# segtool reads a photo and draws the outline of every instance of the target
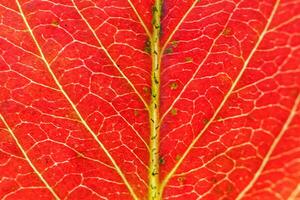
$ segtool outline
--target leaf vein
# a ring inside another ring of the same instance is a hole
[[[289,200],[296,200],[300,193],[300,184],[298,184],[296,188],[293,190],[288,199]]]
[[[136,15],[141,23],[148,37],[151,38],[151,35],[149,30],[144,22],[142,18],[136,9],[131,1],[132,0],[128,0],[128,2]]]
[[[239,194],[236,199],[236,200],[240,200],[253,186],[259,177],[262,173],[265,167],[270,159],[271,156],[281,139],[291,123],[295,115],[300,102],[300,95],[298,95],[296,99],[292,109],[286,121],[283,126],[283,127],[278,135],[275,139],[266,155],[263,160],[259,168],[252,179],[249,183]]]
[[[166,176],[163,180],[161,186],[161,190],[163,190],[167,183],[171,178],[182,163],[183,161],[194,146],[199,139],[200,139],[203,134],[213,122],[225,104],[232,93],[247,67],[251,59],[258,48],[260,44],[268,30],[275,14],[279,6],[280,0],[277,0],[277,1],[274,6],[271,13],[266,25],[256,43],[249,55],[247,59],[246,59],[242,68],[240,72],[222,101],[216,110],[213,115],[204,127],[192,142],[187,149],[183,154],[179,160],[172,169]],[[229,18],[229,19],[226,24],[228,24],[230,17]]]
[[[41,55],[43,61],[56,84],[61,91],[62,93],[70,104],[73,109],[76,113],[80,120],[84,126],[89,132],[101,148],[102,148],[106,155],[112,163],[115,168],[115,169],[120,176],[124,182],[133,198],[137,200],[138,199],[136,195],[131,186],[127,180],[125,176],[113,158],[94,132],[89,126],[80,113],[77,108],[68,95],[64,90],[62,86],[58,80],[56,76],[50,67],[50,66],[44,55],[44,54],[31,29],[29,23],[28,23],[24,13],[23,12],[22,8],[19,2],[19,0],[16,0],[17,5],[20,12],[23,20],[29,32]],[[74,4],[73,0],[72,1]]]
[[[195,0],[191,6],[181,19],[174,29],[169,36],[161,49],[161,53],[160,57],[164,56],[163,55],[163,51],[164,52],[168,44],[173,37],[174,35],[177,31],[181,25],[185,20],[190,13],[195,7],[196,5],[199,1],[197,0]]]
[[[224,28],[219,34],[213,42],[208,51],[206,55],[202,61],[198,66],[198,67],[195,72],[194,72],[192,76],[185,85],[178,95],[174,100],[170,107],[163,113],[161,119],[161,124],[162,122],[166,116],[174,106],[176,103],[181,97],[186,90],[189,85],[195,78],[197,74],[203,65],[207,60],[209,57],[209,56],[213,49],[216,44],[217,40],[221,37],[223,32],[226,28],[232,17],[233,13],[233,11],[228,18],[225,25],[224,24]],[[235,5],[235,8],[233,10],[238,6],[239,5]]]
[[[94,30],[87,20],[83,15],[75,3],[74,0],[71,0],[72,3],[77,12],[88,27],[97,41],[98,43],[101,47],[104,52],[109,59],[119,72],[129,84],[137,95],[140,98],[147,110],[149,110],[149,106],[148,105],[144,99],[138,91],[133,84],[129,79],[123,72],[119,67],[112,57],[108,51],[104,46]]]
[[[15,135],[11,128],[10,127],[7,123],[3,116],[0,113],[0,118],[1,120],[4,124],[6,128],[16,143],[18,147],[23,155],[25,159],[28,163],[35,173],[44,184],[48,190],[49,190],[56,200],[60,200],[60,199],[56,193],[44,178],[40,172],[39,172],[30,159],[25,150],[20,143],[18,139]]]

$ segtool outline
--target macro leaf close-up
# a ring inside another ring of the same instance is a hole
[[[300,200],[300,0],[0,0],[0,200],[210,200]]]

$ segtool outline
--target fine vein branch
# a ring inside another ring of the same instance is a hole
[[[151,43],[152,70],[151,77],[151,97],[149,117],[150,121],[150,160],[149,175],[148,173],[149,179],[149,200],[155,200],[160,199],[161,195],[159,192],[160,191],[159,176],[159,140],[160,124],[159,126],[160,118],[159,114],[160,102],[160,52],[161,54],[160,44],[161,18],[161,14],[162,0],[156,0],[152,10],[153,12],[152,27],[153,31],[152,35],[150,39]]]
[[[231,95],[236,86],[240,80],[253,56],[254,55],[265,36],[277,11],[278,7],[280,3],[280,0],[277,0],[277,1],[274,6],[269,18],[256,43],[250,53],[248,57],[244,62],[242,68],[226,94],[223,99],[219,106],[216,109],[216,110],[213,115],[210,119],[198,134],[188,147],[187,149],[182,155],[175,165],[171,170],[166,176],[162,182],[160,186],[162,192],[169,180],[170,180],[189,153],[196,143],[201,138],[204,133],[211,125],[216,118],[219,113],[228,99]]]
[[[44,184],[49,191],[50,191],[53,196],[55,200],[60,200],[59,196],[56,193],[45,179],[41,173],[40,173],[31,160],[27,154],[26,150],[23,148],[18,139],[13,131],[7,123],[3,116],[0,113],[0,122],[2,122],[13,139],[17,145],[23,155],[25,159],[28,163],[35,173]]]
[[[21,5],[18,0],[16,0],[16,3],[18,7],[19,11],[24,23],[27,28],[29,33],[39,52],[42,60],[47,68],[48,71],[52,77],[55,83],[59,89],[71,106],[82,123],[82,124],[91,135],[98,144],[100,147],[104,152],[108,158],[112,163],[115,169],[120,176],[123,181],[128,189],[134,200],[137,200],[138,198],[133,189],[118,165],[114,159],[110,154],[109,152],[103,144],[98,138],[97,134],[92,130],[83,117],[75,105],[66,92],[51,68],[42,50],[42,49],[33,32],[22,9]],[[73,4],[75,2],[72,0]],[[75,4],[74,5],[76,8]]]

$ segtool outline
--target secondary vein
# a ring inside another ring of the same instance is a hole
[[[20,143],[18,139],[15,135],[11,128],[10,127],[7,123],[3,116],[0,113],[0,118],[1,120],[4,124],[6,128],[16,143],[21,152],[28,163],[35,173],[40,179],[44,184],[48,190],[49,190],[56,200],[60,200],[60,199],[56,193],[44,178],[40,172],[37,169],[34,165],[31,160],[27,154],[27,153]]]
[[[88,27],[99,44],[106,55],[119,72],[122,76],[128,83],[132,88],[136,94],[140,99],[143,103],[146,109],[149,110],[149,107],[147,103],[142,96],[138,91],[133,84],[129,79],[123,72],[118,65],[114,60],[99,38],[94,30],[87,20],[80,11],[76,4],[75,4],[74,0],[71,0],[72,3],[77,12]]]
[[[146,33],[149,38],[151,37],[151,34],[142,18],[136,9],[131,1],[132,0],[128,0],[128,2],[136,15],[138,18],[144,29]]]
[[[242,199],[245,194],[251,189],[259,177],[262,173],[267,164],[270,159],[271,156],[284,134],[287,130],[291,123],[293,118],[295,115],[300,102],[300,96],[299,94],[295,101],[294,105],[286,121],[283,126],[283,127],[278,135],[275,139],[266,155],[265,156],[259,168],[252,179],[249,183],[239,194],[236,199],[237,200],[238,200]]]
[[[92,136],[98,144],[103,151],[104,151],[106,155],[112,163],[115,168],[115,169],[122,179],[127,187],[130,193],[135,200],[139,200],[138,199],[133,189],[127,180],[125,176],[113,158],[94,132],[89,126],[80,113],[77,108],[63,88],[56,76],[52,70],[41,48],[41,47],[37,41],[36,37],[35,37],[31,28],[27,20],[20,4],[18,0],[16,0],[16,2],[22,18],[33,40],[37,47],[43,61],[48,70],[56,84],[73,109],[80,120],[84,126]]]
[[[223,107],[223,106],[227,101],[230,96],[244,73],[251,59],[258,48],[268,30],[270,26],[274,16],[278,8],[280,1],[281,0],[277,0],[270,15],[269,19],[258,40],[250,53],[248,57],[245,61],[240,72],[235,80],[229,90],[224,97],[222,101],[208,122],[192,142],[172,169],[166,176],[162,182],[161,185],[161,190],[163,190],[166,185],[182,163],[183,161],[194,146],[199,139],[200,139],[203,134],[213,122]]]

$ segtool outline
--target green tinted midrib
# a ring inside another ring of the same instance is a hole
[[[151,99],[149,109],[150,136],[150,163],[148,175],[149,179],[149,187],[148,200],[156,200],[160,199],[161,194],[159,193],[160,189],[159,178],[159,152],[160,118],[159,114],[160,110],[160,60],[161,56],[160,55],[161,51],[160,46],[161,17],[162,0],[156,0],[152,10],[153,13],[152,26],[153,31],[150,39],[151,45],[152,72],[151,75]]]

